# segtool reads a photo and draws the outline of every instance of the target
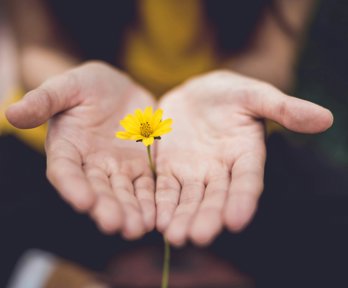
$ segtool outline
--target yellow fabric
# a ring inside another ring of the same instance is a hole
[[[139,25],[129,29],[125,42],[124,51],[124,67],[129,74],[152,92],[159,98],[165,92],[192,76],[217,68],[218,64],[218,58],[214,44],[215,40],[206,22],[200,0],[138,0]],[[266,130],[268,135],[282,129],[280,125],[272,121],[266,121]]]
[[[266,133],[268,136],[272,134],[273,133],[284,131],[284,127],[283,127],[279,124],[271,120],[266,119],[265,125],[266,127]]]
[[[202,9],[200,0],[140,0],[138,3],[138,15],[139,13],[138,25],[129,29],[124,44],[123,64],[126,70],[130,75],[156,95],[159,96],[171,88],[177,85],[191,76],[205,72],[214,68],[217,64],[217,60],[215,56],[215,49],[212,34],[205,22],[204,13]]]
[[[18,101],[22,98],[25,93],[22,89],[14,89],[11,94],[4,102],[0,104],[0,135],[12,134],[29,145],[32,148],[40,152],[44,153],[44,144],[47,132],[47,126],[46,124],[33,129],[18,129],[12,126],[7,120],[4,113],[8,106]]]
[[[124,44],[123,64],[127,72],[140,83],[159,97],[165,92],[192,76],[214,69],[219,65],[214,44],[215,40],[207,24],[200,0],[138,0],[139,26],[129,28]],[[25,93],[17,88],[4,104],[0,105],[0,134],[12,133],[36,150],[43,152],[47,129],[46,124],[34,129],[20,130],[9,124],[4,115],[6,107],[20,99]],[[281,129],[279,125],[266,120],[266,129],[268,134]]]

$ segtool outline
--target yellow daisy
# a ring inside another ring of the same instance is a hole
[[[121,139],[128,140],[134,140],[138,142],[142,142],[146,146],[152,145],[155,139],[161,139],[161,135],[165,134],[171,131],[172,119],[166,119],[162,121],[163,111],[162,109],[158,109],[153,113],[152,107],[146,107],[144,112],[140,109],[136,109],[134,113],[127,115],[124,119],[120,121],[120,125],[126,130],[124,131],[120,131],[116,133],[116,137]]]

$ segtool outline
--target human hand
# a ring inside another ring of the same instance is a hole
[[[38,88],[30,92],[19,102],[10,107],[6,113],[9,121],[18,128],[33,128],[51,119],[45,147],[47,156],[47,176],[63,198],[79,211],[86,212],[92,217],[101,229],[107,233],[119,231],[128,239],[140,237],[147,231],[152,230],[155,224],[154,181],[148,165],[143,145],[136,143],[124,143],[118,139],[114,138],[115,132],[120,129],[119,120],[136,108],[148,106],[153,106],[154,101],[150,95],[122,73],[105,64],[96,62],[83,65],[46,81]]]
[[[231,231],[238,232],[248,224],[256,211],[258,200],[263,190],[264,163],[266,159],[264,118],[271,119],[291,130],[303,133],[317,133],[325,130],[332,125],[333,119],[331,112],[315,104],[286,95],[269,84],[227,71],[218,71],[191,80],[167,94],[159,104],[173,120],[173,131],[157,144],[157,169],[158,173],[156,188],[157,226],[159,230],[164,232],[166,237],[172,244],[180,246],[188,239],[199,245],[209,244],[225,225]]]

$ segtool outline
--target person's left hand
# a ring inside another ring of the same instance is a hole
[[[173,118],[173,131],[157,144],[157,181],[156,194],[157,216],[157,228],[164,233],[171,244],[181,246],[188,239],[199,245],[209,244],[225,225],[232,231],[236,232],[241,230],[248,224],[256,210],[259,197],[263,189],[264,166],[266,154],[265,149],[265,129],[263,123],[264,118],[271,119],[294,131],[306,133],[317,133],[325,130],[332,125],[332,114],[328,110],[310,102],[287,96],[269,84],[230,72],[218,71],[194,79],[168,93],[160,103],[167,116]]]

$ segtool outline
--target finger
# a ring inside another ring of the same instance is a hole
[[[98,196],[96,203],[92,210],[90,215],[94,220],[98,226],[100,230],[107,234],[112,234],[117,232],[121,230],[123,225],[124,218],[122,209],[119,203],[115,197],[107,194],[103,194]]]
[[[256,117],[264,117],[275,121],[287,128],[296,132],[307,133],[316,133],[324,131],[333,125],[333,115],[329,110],[318,105],[298,98],[286,95],[279,90],[272,86],[267,84],[262,85],[254,93],[250,93],[248,100],[248,108],[254,113]]]
[[[228,189],[230,181],[229,172],[227,171],[221,173],[220,176],[210,179],[206,188],[203,199],[195,216],[191,225],[189,233],[191,240],[195,243],[199,245],[206,245],[210,244],[223,228],[223,209],[227,196]]]
[[[122,230],[122,234],[125,238],[130,239],[135,239],[140,237],[146,232],[145,225],[143,220],[141,208],[134,194],[134,189],[132,181],[128,175],[120,174],[112,174],[110,178],[111,182],[112,189],[114,194],[118,199],[123,211],[124,216],[124,220]]]
[[[60,112],[75,106],[79,103],[78,92],[79,86],[74,73],[69,71],[68,73],[54,77],[46,81],[38,88],[27,93],[22,100],[10,106],[6,112],[6,116],[11,124],[18,128],[34,128],[44,123],[54,115]]]
[[[153,177],[147,176],[141,176],[134,181],[134,186],[136,198],[137,198],[141,208],[143,217],[145,223],[146,229],[148,232],[154,229],[155,223],[155,215],[156,217],[155,208],[155,203],[154,194],[155,196],[154,185],[155,185]]]
[[[173,218],[166,230],[165,235],[169,242],[176,246],[182,246],[186,241],[188,237],[188,233],[189,227],[194,216],[202,200],[205,188],[203,181],[193,181],[184,183],[182,189],[179,203],[174,213]]]
[[[91,211],[91,216],[95,221],[100,229],[104,232],[108,234],[114,233],[119,230],[120,230],[123,224],[123,212],[121,207],[116,197],[114,197],[108,175],[101,169],[97,167],[89,167],[85,166],[84,170],[92,189],[97,196],[96,203]]]
[[[237,159],[232,168],[232,173],[231,182],[228,194],[228,198],[224,210],[224,217],[226,226],[232,231],[237,232],[243,229],[250,221],[256,210],[258,200],[263,190],[264,165],[265,161],[265,151],[254,151],[243,155]]]
[[[58,149],[47,147],[47,177],[63,198],[79,211],[89,211],[95,203],[95,196],[82,168],[82,160],[78,151],[71,145],[63,141],[56,141]]]
[[[157,215],[156,226],[159,231],[162,232],[166,229],[170,222],[173,216],[175,210],[178,204],[180,195],[181,187],[177,179],[173,175],[169,175],[159,174],[156,180],[156,188],[155,199],[157,208]]]

